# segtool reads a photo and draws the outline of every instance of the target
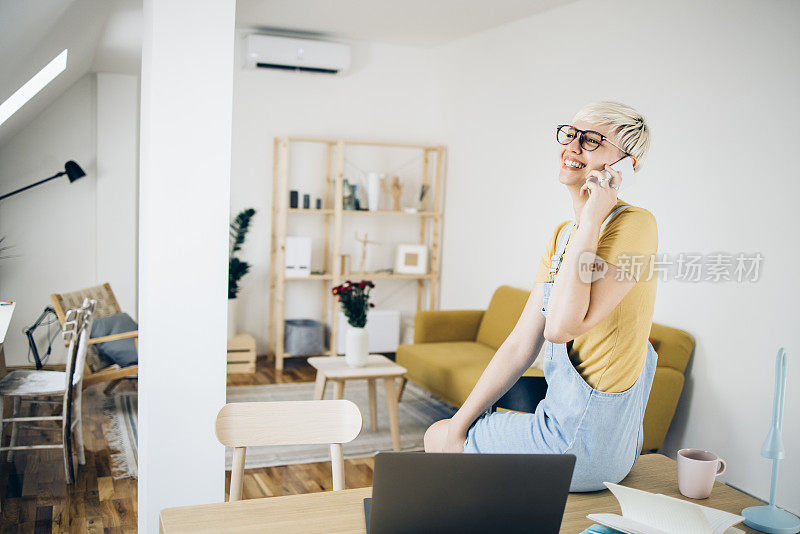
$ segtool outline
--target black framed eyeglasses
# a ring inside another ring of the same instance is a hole
[[[604,135],[596,131],[590,130],[581,130],[571,125],[563,124],[557,126],[556,138],[559,143],[563,145],[568,145],[574,140],[576,136],[579,136],[579,144],[584,150],[591,151],[596,149],[605,141],[617,148],[626,155],[630,155],[629,153],[614,143]]]

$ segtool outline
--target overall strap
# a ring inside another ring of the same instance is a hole
[[[555,253],[551,257],[551,266],[549,270],[550,275],[557,272],[564,254],[567,242],[572,230],[575,225],[575,221],[571,221],[563,227],[558,236]],[[629,206],[624,204],[615,208],[606,218],[601,225],[600,232],[601,233],[607,224],[621,211]]]
[[[550,275],[556,273],[558,269],[565,250],[567,241],[573,228],[576,224],[575,221],[571,221],[563,227],[558,236],[555,252],[551,257],[551,265],[549,271]]]
[[[614,209],[607,217],[602,224],[600,228],[600,234],[606,225],[620,212],[630,206],[623,204]]]

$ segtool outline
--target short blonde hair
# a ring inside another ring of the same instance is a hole
[[[622,103],[611,101],[592,102],[580,109],[573,118],[573,122],[580,120],[610,127],[611,131],[617,136],[621,147],[635,158],[636,162],[634,170],[638,172],[649,151],[650,143],[650,131],[643,115],[633,108]]]

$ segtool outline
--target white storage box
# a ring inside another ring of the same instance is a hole
[[[396,352],[399,343],[400,327],[400,312],[396,310],[373,310],[368,310],[366,328],[369,338],[369,352],[373,353],[390,352]],[[337,353],[344,354],[345,348],[346,331],[348,327],[347,319],[343,313],[339,311],[337,339]]]
[[[311,252],[311,238],[307,237],[287,236],[285,250],[285,276],[290,277],[308,277],[310,274]]]

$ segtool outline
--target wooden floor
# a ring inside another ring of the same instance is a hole
[[[137,487],[135,479],[114,480],[110,475],[110,452],[103,433],[103,396],[104,383],[85,389],[83,399],[83,419],[86,465],[79,468],[74,486],[66,486],[62,452],[58,450],[16,451],[13,463],[6,462],[5,454],[0,461],[0,500],[2,507],[0,518],[0,532],[47,533],[51,532],[110,533],[137,532]],[[56,433],[40,430],[19,430],[18,443],[22,444],[29,440],[41,443],[60,434],[60,424]],[[120,391],[135,389],[135,381],[129,380],[117,386]],[[8,444],[9,430],[7,425],[3,443]],[[47,411],[53,407],[43,406]]]
[[[31,451],[17,452],[13,464],[6,463],[4,455],[0,461],[0,501],[2,505],[0,533],[29,532],[121,533],[136,532],[137,485],[134,479],[114,480],[110,474],[110,451],[103,433],[103,393],[104,383],[85,389],[83,414],[86,465],[80,467],[74,486],[65,486],[61,451]],[[332,490],[330,462],[245,470],[243,498],[253,498]],[[316,374],[303,358],[286,359],[284,372],[276,373],[271,359],[258,358],[256,374],[229,375],[228,386],[236,386],[313,381]],[[345,477],[347,489],[372,485],[373,459],[345,460]],[[39,442],[44,431],[28,430],[19,432],[20,443],[34,435]],[[135,389],[135,381],[126,381],[117,388],[121,391]],[[227,499],[230,476],[227,472],[225,493]],[[8,444],[8,428],[3,442]]]

